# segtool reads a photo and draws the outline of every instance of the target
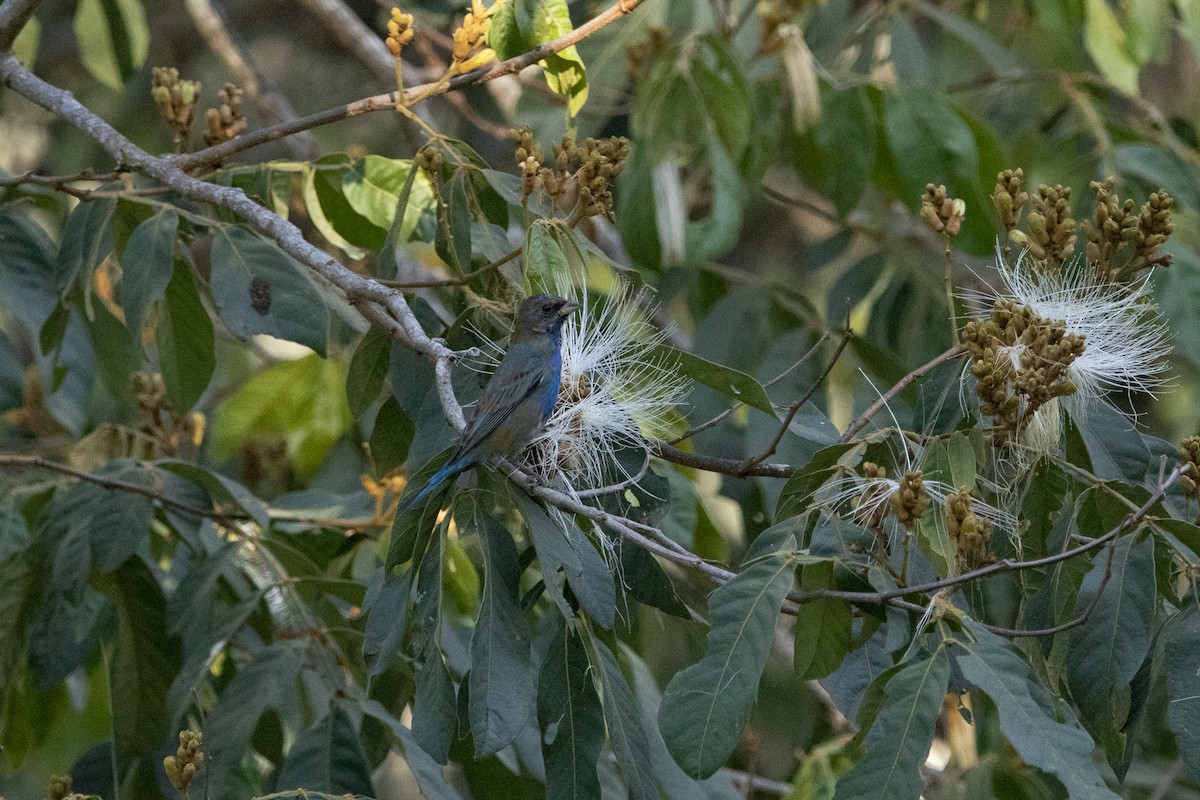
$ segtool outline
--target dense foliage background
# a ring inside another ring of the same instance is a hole
[[[1200,385],[1200,4],[1186,0],[581,2],[518,0],[486,5],[258,0],[3,0],[0,20],[0,793],[10,797],[237,798],[350,793],[374,797],[1178,798],[1200,796],[1200,645],[1197,396]],[[408,481],[441,465],[524,296],[541,289],[584,295],[595,336],[568,360],[564,418],[610,424],[592,441],[561,430],[513,471],[485,471],[408,515],[394,512]]]

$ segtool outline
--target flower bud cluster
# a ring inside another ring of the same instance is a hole
[[[1010,236],[1020,222],[1024,207],[1028,199],[1028,193],[1022,190],[1023,170],[1018,168],[1004,170],[997,175],[997,181],[992,196],[993,202],[999,214],[1001,222],[1007,232]]]
[[[903,525],[906,529],[911,530],[924,513],[929,503],[929,496],[925,489],[922,469],[908,469],[899,480],[899,487],[890,497],[891,510],[897,521]]]
[[[1170,211],[1173,201],[1168,193],[1160,190],[1151,194],[1149,200],[1138,210],[1131,199],[1122,200],[1114,190],[1115,180],[1111,177],[1102,182],[1094,181],[1089,185],[1097,198],[1093,219],[1082,224],[1087,241],[1086,251],[1089,261],[1095,263],[1099,278],[1106,281],[1119,280],[1156,264],[1169,265],[1172,258],[1168,255],[1156,259],[1157,248],[1164,243],[1173,231]]]
[[[390,18],[387,24],[388,34],[386,41],[387,47],[395,59],[400,59],[403,46],[412,40],[414,33],[413,27],[414,21],[413,14],[401,12],[399,8],[393,7],[390,12]]]
[[[962,490],[947,497],[944,508],[944,516],[949,536],[955,544],[959,570],[969,570],[991,561],[988,550],[992,525],[989,520],[982,518],[975,513],[975,503],[966,490]]]
[[[976,378],[981,413],[994,419],[993,439],[999,445],[1021,430],[1041,406],[1053,399],[1074,393],[1077,389],[1066,377],[1067,369],[1085,350],[1085,336],[1068,332],[1065,322],[1044,319],[1027,307],[1007,298],[996,298],[989,318],[971,321],[965,326],[963,340],[972,360],[971,371]]]
[[[453,51],[450,72],[455,75],[465,73],[484,65],[495,57],[494,50],[486,46],[488,34],[491,28],[490,10],[483,7],[481,0],[472,0],[472,9],[465,14],[462,25],[453,33]]]
[[[177,145],[188,138],[202,86],[199,81],[181,80],[177,69],[172,67],[154,67],[152,71],[152,96],[162,115],[175,132]]]
[[[873,462],[865,461],[860,466],[865,487],[854,503],[856,521],[863,526],[874,529],[879,529],[887,515],[890,505],[882,500],[890,494],[891,488],[885,483],[887,476],[886,468]]]
[[[1054,267],[1066,261],[1074,253],[1076,222],[1072,216],[1070,202],[1071,188],[1058,185],[1052,186],[1040,185],[1032,202],[1033,208],[1027,215],[1028,235],[1016,230],[1011,232],[1011,238],[1017,244],[1026,247],[1035,259],[1048,261]]]
[[[534,141],[530,128],[524,128],[511,132],[516,143],[515,156],[521,171],[523,193],[527,197],[540,188],[556,201],[574,200],[580,216],[613,215],[614,201],[611,189],[612,181],[623,169],[629,153],[629,141],[624,137],[610,137],[606,139],[588,138],[580,145],[568,136],[553,146],[553,163],[548,165],[541,147]]]
[[[243,91],[231,83],[226,83],[219,95],[219,106],[208,109],[205,114],[206,128],[204,139],[206,146],[216,145],[234,139],[244,131],[248,123],[241,111]]]
[[[436,179],[440,172],[444,164],[444,157],[439,148],[433,145],[426,145],[417,152],[414,158],[415,165],[427,173],[431,179]]]
[[[185,730],[179,733],[179,744],[175,756],[167,756],[163,762],[165,772],[172,786],[178,791],[186,795],[191,784],[199,769],[203,766],[205,758],[201,750],[202,740],[202,733]]]
[[[1180,451],[1181,458],[1185,462],[1183,470],[1178,480],[1179,484],[1185,495],[1192,497],[1200,497],[1200,436],[1193,435],[1184,439]]]
[[[963,200],[950,197],[945,186],[929,183],[926,187],[922,200],[920,215],[927,225],[937,233],[950,237],[957,235],[965,218],[966,204]]]
[[[72,779],[70,775],[52,775],[50,779],[48,791],[48,800],[65,800],[73,795],[72,788]]]

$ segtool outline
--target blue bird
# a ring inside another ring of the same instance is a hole
[[[539,294],[528,298],[521,303],[515,319],[508,351],[482,393],[464,430],[458,447],[445,465],[432,476],[423,488],[399,507],[400,514],[410,510],[447,480],[493,457],[513,457],[519,454],[543,428],[556,404],[561,380],[561,328],[567,316],[580,308],[580,304],[563,298]]]

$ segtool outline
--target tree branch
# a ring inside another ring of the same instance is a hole
[[[185,7],[197,29],[210,48],[226,66],[253,103],[265,122],[269,124],[283,124],[294,120],[299,116],[286,97],[273,87],[269,86],[241,44],[235,40],[213,0],[185,0]],[[314,160],[318,154],[317,140],[311,132],[303,131],[287,142],[288,149],[297,160]]]
[[[858,417],[853,420],[839,440],[844,443],[850,440],[868,424],[875,414],[885,407],[889,401],[902,391],[916,379],[932,369],[965,353],[965,347],[960,344],[956,344],[938,356],[907,374],[886,392]]]
[[[407,88],[404,94],[407,103],[461,89],[515,73],[577,43],[631,12],[645,0],[619,0],[614,5],[559,39],[541,45],[525,53],[453,78],[442,84],[435,82]],[[218,163],[241,151],[310,129],[375,111],[394,108],[398,99],[396,91],[373,96],[332,108],[286,123],[267,127],[224,143],[175,158],[175,165],[184,170]]]

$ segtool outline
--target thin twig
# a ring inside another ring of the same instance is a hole
[[[675,445],[692,437],[701,432],[714,426],[726,418],[736,410],[745,404],[741,401],[735,401],[731,406],[708,420],[669,440],[668,444]],[[830,337],[830,333],[826,330],[808,351],[797,360],[773,378],[763,384],[763,388],[769,388],[812,358]]]
[[[746,469],[750,469],[760,464],[775,453],[779,445],[799,410],[808,402],[839,360],[849,342],[853,337],[852,331],[848,325],[844,331],[842,339],[829,362],[807,392],[791,404],[773,440],[761,454],[746,460]]]
[[[849,425],[845,433],[840,437],[839,441],[845,443],[851,439],[868,424],[875,414],[885,407],[889,401],[902,391],[916,379],[932,369],[957,357],[966,352],[965,347],[960,344],[956,344],[925,364],[915,369],[903,377]]]
[[[539,46],[525,53],[453,78],[444,82],[435,81],[405,89],[405,98],[426,98],[461,89],[518,72],[585,39],[620,18],[631,12],[645,0],[619,0],[615,4],[564,36]],[[246,134],[228,142],[174,158],[176,166],[186,170],[223,161],[234,154],[299,132],[375,111],[395,108],[398,98],[394,92],[373,96],[322,111],[287,123],[271,126]]]
[[[400,289],[409,289],[443,287],[464,285],[478,277],[496,270],[507,263],[521,256],[523,252],[522,244],[502,257],[479,268],[456,278],[440,279],[433,279],[425,281],[400,281],[380,279],[378,282],[388,287]]]
[[[665,441],[657,441],[652,444],[651,451],[653,455],[678,464],[703,470],[738,477],[759,476],[763,477],[786,478],[791,476],[797,469],[792,465],[777,463],[761,463],[747,469],[743,460],[701,455],[682,450]]]
[[[266,124],[285,124],[298,118],[298,114],[287,98],[269,83],[253,63],[249,54],[228,28],[215,0],[185,0],[185,7],[197,29],[209,47],[225,65],[254,104]],[[309,161],[317,158],[318,148],[315,136],[310,131],[302,131],[284,143],[295,159]]]

